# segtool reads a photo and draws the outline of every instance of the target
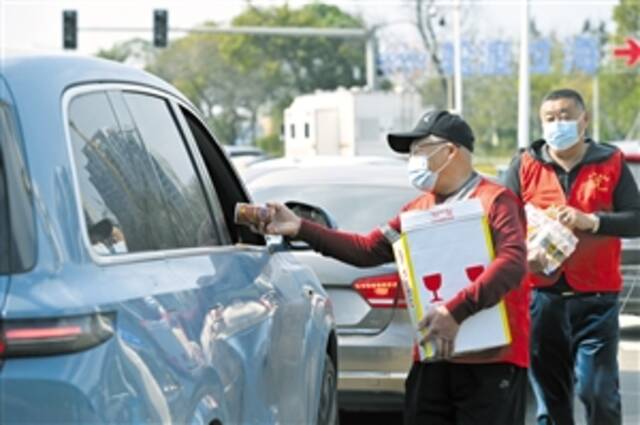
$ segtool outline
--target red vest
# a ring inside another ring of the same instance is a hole
[[[514,364],[521,367],[529,367],[529,334],[530,330],[529,297],[530,293],[529,288],[523,281],[522,285],[517,289],[512,290],[506,294],[504,298],[509,324],[512,341],[510,345],[496,349],[492,349],[455,358],[452,362],[459,363],[490,363],[505,362]],[[519,202],[514,194],[507,189],[486,179],[482,179],[480,183],[472,193],[470,198],[479,198],[487,215],[496,199],[501,194],[513,197],[515,202]],[[428,209],[436,205],[436,200],[434,194],[427,193],[411,202],[405,210],[421,209],[420,210]],[[417,353],[414,349],[414,358]]]
[[[585,164],[581,168],[567,198],[551,164],[546,164],[535,159],[527,151],[522,155],[519,175],[522,200],[542,209],[552,206],[568,205],[586,213],[593,213],[599,211],[612,211],[614,192],[620,177],[623,159],[621,151],[617,151],[603,162]],[[554,275],[548,277],[529,273],[526,279],[531,287],[541,287],[553,285],[563,272],[569,285],[577,291],[586,292],[620,292],[622,282],[620,270],[621,243],[619,238],[598,235],[576,230],[574,232],[579,240],[575,251]]]

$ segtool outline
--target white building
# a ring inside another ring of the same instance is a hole
[[[417,93],[406,92],[402,93],[339,89],[331,92],[318,92],[297,97],[284,112],[284,125],[285,157],[302,157],[320,155],[358,156],[362,155],[393,155],[386,142],[386,134],[392,131],[407,131],[413,128],[422,112],[420,97]]]

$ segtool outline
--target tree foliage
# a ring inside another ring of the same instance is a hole
[[[351,86],[364,83],[364,40],[304,36],[294,37],[245,35],[226,35],[220,49],[228,60],[237,63],[244,70],[262,68],[268,83],[273,84],[276,98],[282,88],[293,89],[300,94],[318,89],[329,90],[341,86]],[[343,12],[337,7],[314,2],[299,9],[292,9],[286,4],[280,7],[268,8],[251,7],[231,22],[235,26],[346,28],[362,28],[363,24],[360,20]]]
[[[620,0],[620,2],[614,9],[613,18],[617,25],[617,29],[618,41],[621,37],[630,36],[636,36],[640,35],[640,3],[636,0]]]
[[[600,93],[602,107],[601,112],[603,119],[603,140],[616,140],[628,137],[640,140],[640,65],[630,68],[621,64],[622,60],[618,59],[605,65],[600,74]],[[627,38],[634,38],[640,42],[640,3],[636,0],[622,0],[614,9],[613,16],[617,28],[616,33],[612,38],[613,43],[607,45],[607,50],[612,50],[614,46],[624,44]]]
[[[227,61],[221,52],[222,35],[207,33],[196,33],[177,40],[159,54],[156,60],[148,66],[148,70],[169,81],[187,96],[201,111],[205,119],[222,143],[233,143],[250,135],[259,106],[267,100],[268,94],[259,69],[243,69],[239,64]]]
[[[310,36],[287,36],[193,33],[176,41],[157,55],[149,65],[148,70],[171,82],[201,109],[208,123],[223,143],[234,143],[240,140],[254,142],[262,136],[266,148],[278,151],[273,134],[260,135],[257,130],[258,114],[272,115],[275,123],[281,121],[283,111],[297,94],[364,84],[365,75],[364,66],[365,55],[364,40]],[[363,28],[362,20],[345,13],[335,6],[314,3],[295,9],[287,5],[261,8],[251,5],[231,22],[233,26],[257,26],[339,28]]]
[[[440,53],[441,41],[438,37],[436,25],[444,25],[444,19],[443,17],[436,23],[434,16],[436,0],[412,0],[414,4],[415,24],[423,45],[429,56],[430,61],[434,68],[437,76],[434,80],[439,86],[440,94],[433,97],[438,97],[438,103],[447,102],[448,89],[449,81],[444,71],[442,58]],[[438,87],[433,85],[431,89],[434,93],[437,93]]]
[[[152,63],[155,58],[156,52],[155,50],[149,41],[138,38],[135,38],[127,41],[117,43],[108,49],[102,49],[97,52],[96,56],[114,61],[143,66],[148,63]]]

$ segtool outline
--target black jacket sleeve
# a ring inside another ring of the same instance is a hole
[[[609,236],[624,237],[640,237],[640,196],[638,188],[628,164],[623,163],[620,178],[614,192],[614,212],[601,212],[597,213],[600,219],[600,224],[597,234]]]

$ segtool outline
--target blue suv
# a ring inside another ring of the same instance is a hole
[[[330,301],[314,274],[294,259],[283,242],[269,241],[232,222],[236,202],[251,202],[228,159],[189,102],[172,86],[142,71],[106,61],[68,56],[34,57],[0,57],[0,423],[76,423],[285,424],[334,423],[337,419],[336,390],[336,339]]]

